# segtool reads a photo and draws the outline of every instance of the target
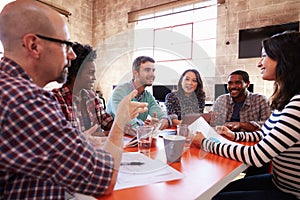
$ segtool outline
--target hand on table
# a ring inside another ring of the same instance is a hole
[[[146,124],[144,125],[153,125],[154,127],[158,124],[159,120],[157,117],[156,111],[155,113],[154,111],[153,116],[151,116],[151,119],[146,119],[144,123]]]
[[[154,130],[161,130],[167,128],[168,128],[168,120],[164,118],[163,118],[159,120],[157,117],[157,116],[156,112],[154,112],[152,117],[150,118],[152,119],[146,119],[145,121],[145,125],[152,125],[154,128]]]
[[[203,139],[205,139],[204,135],[200,132],[198,131],[196,131],[196,134],[193,139],[191,146],[198,147],[196,148],[201,148],[202,143]]]
[[[241,129],[240,122],[227,122],[223,125],[225,126],[229,129],[233,131],[239,131]]]
[[[229,129],[228,127],[224,126],[216,126],[216,132],[220,134],[221,135],[225,135],[228,139],[233,140],[235,136],[234,137],[234,132]]]

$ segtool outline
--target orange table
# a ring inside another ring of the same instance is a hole
[[[113,200],[136,199],[150,200],[169,199],[201,199],[206,200],[210,199],[219,191],[243,171],[248,167],[247,165],[236,161],[225,158],[209,153],[204,152],[196,148],[192,148],[184,153],[180,163],[172,163],[170,166],[183,173],[185,177],[183,179],[158,183],[137,187],[119,190],[114,191],[111,195],[101,197],[99,200]],[[156,153],[156,149],[155,147],[151,149],[151,157],[155,159]],[[157,146],[163,145],[163,141],[160,137],[156,142]],[[137,148],[126,148],[125,151],[137,151]]]

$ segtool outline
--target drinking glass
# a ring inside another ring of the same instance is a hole
[[[147,125],[145,126],[141,126],[137,128],[137,132],[138,148],[139,152],[144,154],[148,156],[150,155],[150,151],[151,145],[152,140],[153,126]]]
[[[189,149],[193,138],[193,135],[191,129],[190,131],[187,124],[180,124],[178,125],[177,126],[177,135],[185,137],[185,142],[184,149],[185,151]]]

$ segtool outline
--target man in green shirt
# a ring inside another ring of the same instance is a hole
[[[133,101],[144,102],[148,102],[148,112],[140,113],[137,117],[133,119],[125,132],[126,133],[131,135],[135,135],[135,128],[144,124],[154,123],[153,122],[157,123],[156,119],[160,125],[160,129],[164,129],[170,127],[171,123],[169,118],[167,114],[163,111],[151,93],[144,89],[148,86],[152,86],[155,78],[155,73],[154,59],[146,56],[141,56],[136,58],[134,62],[132,67],[133,79],[126,83],[117,86],[114,90],[108,101],[106,111],[110,114],[114,116],[116,112],[118,105],[122,99],[135,89],[139,92],[134,99],[133,97]],[[149,114],[152,118],[152,120],[148,119]]]

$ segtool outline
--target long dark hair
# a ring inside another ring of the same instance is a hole
[[[193,72],[196,76],[197,82],[197,87],[195,91],[196,96],[199,102],[205,101],[205,93],[203,89],[203,82],[201,78],[200,73],[195,69],[189,69],[185,71],[184,72],[181,76],[178,82],[178,92],[179,96],[183,96],[184,95],[184,91],[181,84],[184,76],[189,72]]]
[[[271,97],[271,105],[272,109],[276,109],[281,110],[287,105],[291,98],[296,94],[300,92],[300,33],[295,31],[287,31],[282,33],[275,35],[262,41],[262,45],[265,50],[266,54],[273,60],[277,61],[276,72],[276,77],[274,85],[274,91]]]

